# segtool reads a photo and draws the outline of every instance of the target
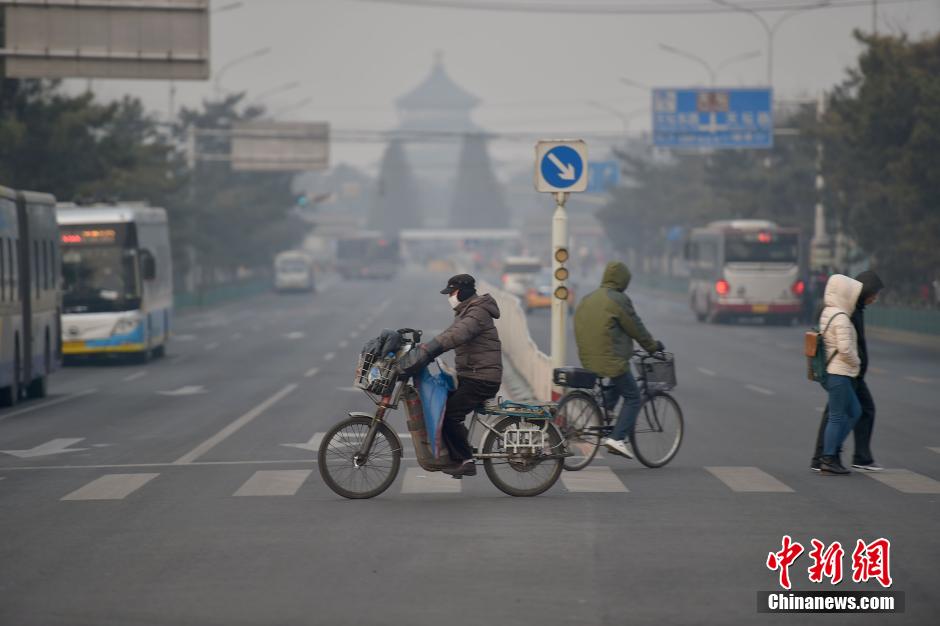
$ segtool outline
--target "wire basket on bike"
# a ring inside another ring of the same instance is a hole
[[[394,358],[385,358],[367,351],[359,355],[354,382],[354,386],[376,395],[383,396],[389,394],[396,383],[396,372],[393,366]]]
[[[646,379],[647,388],[652,389],[666,391],[673,389],[677,384],[675,372],[675,363],[673,353],[664,352],[654,355],[643,355],[634,363],[638,376]]]

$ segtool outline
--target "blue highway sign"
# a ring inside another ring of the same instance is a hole
[[[768,88],[742,88],[738,89],[702,88],[698,89],[654,89],[652,97],[653,121],[653,144],[658,147],[683,148],[771,148],[773,144],[772,90]]]
[[[593,161],[588,163],[588,186],[587,191],[590,193],[603,193],[619,184],[620,176],[620,165],[618,161],[612,160],[606,161]]]

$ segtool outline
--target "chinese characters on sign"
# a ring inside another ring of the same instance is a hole
[[[770,148],[773,144],[772,89],[653,89],[653,143],[659,147],[684,148]]]
[[[851,557],[853,582],[861,583],[874,579],[884,588],[890,587],[893,583],[890,572],[890,541],[884,538],[879,538],[867,544],[859,538]],[[810,581],[814,583],[822,583],[824,578],[828,578],[833,586],[839,584],[843,578],[842,560],[845,552],[839,541],[827,545],[814,537],[811,541],[812,549],[807,553],[813,563],[807,569]],[[766,565],[771,571],[778,571],[779,585],[785,589],[791,589],[789,567],[794,564],[804,551],[804,546],[798,542],[793,541],[789,535],[783,535],[781,551],[768,553]]]

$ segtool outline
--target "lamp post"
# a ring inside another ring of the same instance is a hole
[[[723,60],[714,69],[711,64],[701,57],[692,53],[668,44],[660,43],[660,48],[665,51],[693,61],[701,65],[708,73],[711,87],[716,85],[718,72],[722,69],[733,63],[758,57],[761,53],[758,51],[751,51],[734,55]]]
[[[623,125],[624,135],[629,131],[629,125],[631,120],[636,117],[649,111],[649,107],[642,107],[628,112],[624,112],[616,108],[597,101],[592,100],[585,102],[590,106],[610,114],[620,119]]]
[[[259,104],[265,99],[271,96],[287,92],[296,89],[302,84],[296,80],[292,82],[286,83],[263,91],[256,96],[252,101],[255,104]]]
[[[767,85],[773,87],[773,68],[774,38],[778,29],[784,22],[801,13],[807,11],[825,7],[831,5],[831,0],[822,0],[814,5],[785,13],[772,24],[755,10],[747,7],[743,7],[728,0],[711,0],[715,3],[749,15],[755,18],[763,28],[767,37],[767,56],[766,77]]]
[[[222,88],[221,84],[221,80],[225,73],[234,67],[250,60],[264,56],[270,53],[272,49],[268,46],[236,58],[223,65],[217,73],[214,80],[214,87],[216,98],[221,99]]]

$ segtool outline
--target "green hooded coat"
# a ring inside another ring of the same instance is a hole
[[[631,279],[630,270],[622,262],[609,262],[606,267],[600,287],[581,300],[574,317],[575,335],[581,362],[584,367],[603,377],[615,377],[629,371],[629,363],[633,353],[633,339],[648,351],[655,351],[657,344],[636,313],[629,297],[624,293]]]

